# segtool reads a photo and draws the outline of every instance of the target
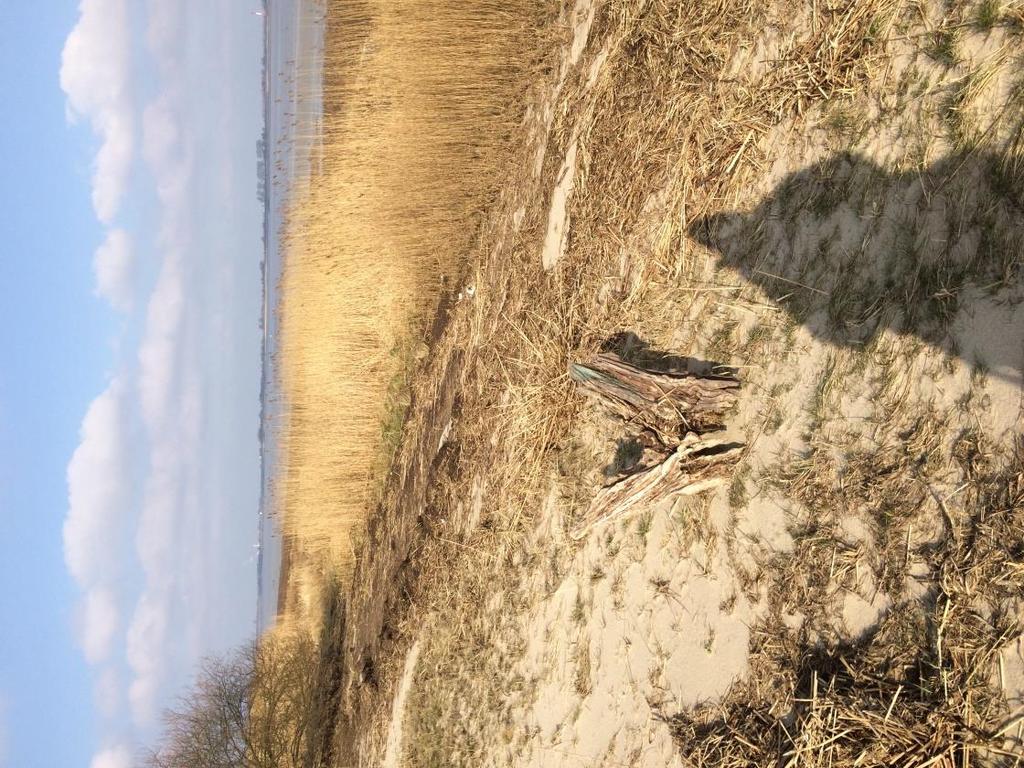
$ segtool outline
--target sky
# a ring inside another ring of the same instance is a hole
[[[262,31],[258,0],[0,0],[0,78],[7,108],[0,124],[0,231],[6,248],[0,257],[0,551],[0,768],[75,766],[126,768],[157,732],[161,712],[189,681],[201,657],[226,651],[254,635],[256,602],[255,551],[259,481],[260,272],[262,209],[256,198],[256,141],[262,129],[261,76]]]

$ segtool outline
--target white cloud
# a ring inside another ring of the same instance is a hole
[[[170,244],[177,243],[188,228],[185,217],[190,203],[190,183],[192,176],[192,158],[193,150],[190,138],[182,121],[182,114],[185,108],[180,106],[172,95],[172,90],[168,89],[144,109],[142,120],[142,138],[143,156],[154,176],[157,196],[163,206],[161,232],[163,241],[168,245],[168,234],[173,233],[176,237]]]
[[[131,768],[132,764],[132,752],[127,746],[119,745],[101,751],[95,755],[90,763],[90,768]]]
[[[173,608],[183,598],[182,585],[193,567],[190,552],[203,544],[193,536],[196,523],[203,519],[203,507],[199,500],[202,485],[200,456],[205,452],[200,439],[202,416],[201,380],[194,354],[195,341],[183,316],[182,289],[174,258],[169,255],[149,305],[147,328],[139,352],[139,384],[140,406],[149,437],[150,460],[135,540],[137,554],[146,579],[127,636],[127,662],[133,674],[128,696],[135,722],[142,728],[152,723],[158,712],[158,699],[176,658],[187,658],[192,652],[177,639],[178,647],[172,647],[169,630]],[[199,591],[189,602],[190,613],[194,619],[205,610],[205,595]]]
[[[127,634],[127,662],[133,673],[133,678],[128,691],[128,697],[133,717],[137,725],[144,728],[153,725],[159,713],[158,695],[166,677],[168,660],[167,655],[167,639],[169,624],[169,596],[165,590],[148,590],[140,599]]]
[[[134,257],[128,233],[122,229],[112,229],[108,233],[105,241],[97,250],[94,256],[93,266],[95,275],[97,294],[104,298],[118,311],[127,311],[132,307],[133,299]]]
[[[196,190],[193,178],[192,111],[186,104],[185,67],[179,66],[183,46],[180,9],[175,3],[158,0],[149,3],[148,41],[163,75],[163,88],[142,114],[142,155],[151,172],[160,206],[158,242],[163,262],[147,307],[145,328],[138,350],[138,390],[140,410],[149,439],[149,469],[134,543],[146,579],[127,635],[127,660],[132,676],[127,695],[133,717],[139,728],[151,725],[158,713],[161,697],[179,664],[194,662],[196,649],[184,641],[205,611],[206,597],[203,589],[185,597],[202,541],[195,540],[196,525],[204,516],[200,502],[202,462],[197,459],[206,452],[200,440],[203,383],[209,374],[202,372],[196,355],[200,340],[196,332],[205,309],[192,284],[203,257],[196,249],[193,214]],[[180,628],[171,638],[172,612],[187,599],[193,626]],[[205,514],[217,514],[207,506]]]
[[[96,680],[94,688],[94,699],[98,710],[105,718],[112,718],[117,712],[122,702],[122,681],[115,667],[108,667],[101,672]]]
[[[173,109],[169,92],[165,90],[157,99],[144,108],[142,120],[142,137],[143,157],[148,165],[157,172],[167,169],[173,162],[176,148],[181,145],[181,127]]]
[[[109,656],[114,638],[120,623],[120,614],[114,595],[109,589],[102,587],[94,587],[87,593],[84,603],[81,632],[81,643],[87,660],[92,664],[96,664],[104,660]]]
[[[69,106],[73,113],[85,116],[100,113],[123,98],[127,82],[128,42],[128,20],[125,0],[83,0],[79,7],[79,20],[67,38],[63,49],[60,76],[61,85],[68,97]]]
[[[180,342],[180,332],[184,310],[184,289],[180,261],[175,255],[167,255],[164,260],[156,285],[148,303],[146,327],[139,349],[139,389],[144,421],[153,435],[160,432],[164,419],[169,416],[166,411],[170,403]]]
[[[181,41],[183,34],[183,19],[188,15],[183,12],[181,0],[149,0],[147,7],[148,22],[146,35],[149,48],[159,65],[165,70],[170,69],[182,51]]]
[[[108,224],[117,213],[129,176],[134,144],[134,118],[129,96],[130,84],[130,52],[129,23],[126,0],[83,0],[79,8],[79,21],[65,41],[60,72],[60,84],[68,99],[69,117],[88,119],[100,142],[94,168],[92,198],[97,218]]]
[[[127,184],[133,152],[134,136],[133,115],[129,110],[110,112],[94,122],[94,126],[101,137],[101,146],[96,157],[93,179],[92,203],[98,219],[104,223],[111,223],[118,210]]]
[[[111,548],[116,538],[112,536],[129,495],[128,455],[126,450],[127,428],[123,405],[123,388],[119,379],[114,379],[105,391],[92,402],[81,425],[80,442],[68,465],[69,510],[63,526],[64,556],[69,570],[80,585],[87,588],[104,577],[115,553]]]

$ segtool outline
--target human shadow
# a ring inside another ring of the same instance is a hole
[[[1021,266],[1024,261],[1024,161],[1015,165],[1004,157],[981,152],[955,153],[923,168],[894,173],[857,154],[841,153],[785,177],[752,211],[719,213],[693,221],[687,231],[693,238],[720,254],[721,262],[761,288],[781,308],[816,337],[835,345],[850,347],[866,345],[883,329],[914,337],[964,361],[967,365],[1019,383],[1024,369],[1024,311],[1015,311],[1022,299]]]

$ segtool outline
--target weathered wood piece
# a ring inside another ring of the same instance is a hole
[[[617,482],[600,490],[592,502],[582,522],[570,534],[572,539],[579,540],[586,536],[593,527],[609,523],[651,506],[664,499],[678,495],[691,495],[722,484],[726,475],[730,473],[742,450],[742,444],[722,440],[704,439],[693,433],[687,433],[675,451],[661,463],[628,476]]]
[[[569,372],[582,392],[598,400],[607,409],[628,423],[653,431],[666,445],[674,446],[685,433],[692,431],[700,432],[720,426],[722,414],[735,402],[740,383],[734,378],[723,376],[702,376],[684,373],[659,373],[638,368],[624,361],[615,353],[601,353],[587,364],[573,363]]]

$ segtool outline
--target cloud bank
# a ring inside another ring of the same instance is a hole
[[[252,546],[256,539],[259,486],[260,275],[262,208],[256,198],[253,149],[261,128],[260,73],[261,29],[232,3],[158,0],[127,7],[126,0],[85,0],[64,48],[60,76],[71,118],[85,120],[98,139],[92,186],[93,209],[107,233],[93,256],[96,294],[126,317],[115,374],[87,410],[67,471],[68,509],[63,531],[66,566],[81,591],[75,629],[84,658],[95,668],[95,702],[103,724],[91,768],[122,768],[131,764],[131,744],[151,740],[163,709],[188,681],[199,659],[239,644],[254,631],[256,580]],[[129,194],[144,223],[120,221],[122,202]]]

